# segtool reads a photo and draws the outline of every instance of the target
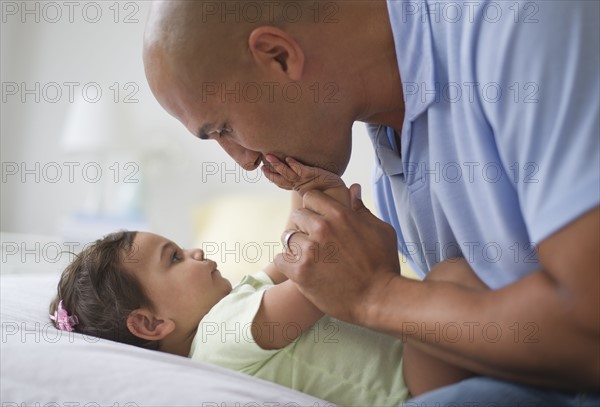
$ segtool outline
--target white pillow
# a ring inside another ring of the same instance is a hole
[[[288,406],[333,406],[331,404],[296,391],[240,373],[194,361],[187,358],[62,331],[56,330],[47,318],[48,304],[56,289],[58,274],[48,273],[25,275],[1,275],[1,315],[2,327],[0,396],[2,405],[7,407],[27,405],[56,406],[97,406],[101,405],[125,407],[152,406]]]

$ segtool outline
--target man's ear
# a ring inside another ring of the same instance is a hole
[[[249,48],[256,62],[262,67],[268,70],[274,70],[285,73],[292,81],[298,81],[302,76],[304,65],[304,55],[303,51],[297,42],[286,32],[274,27],[268,26],[262,26],[253,30],[250,35],[248,41]]]
[[[162,340],[172,332],[175,328],[175,323],[171,320],[158,319],[153,313],[146,309],[136,309],[129,314],[127,320],[127,327],[132,334],[140,338],[153,341]]]

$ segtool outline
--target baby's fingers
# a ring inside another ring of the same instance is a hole
[[[275,172],[291,183],[297,182],[299,178],[298,174],[285,163],[280,160],[274,155],[268,154],[265,158]]]
[[[294,188],[294,184],[286,179],[280,174],[276,172],[272,169],[268,167],[263,165],[261,169],[263,173],[267,178],[271,182],[275,184],[282,189],[291,190]]]
[[[317,175],[318,168],[308,166],[303,164],[291,157],[287,157],[285,160],[290,169],[297,175],[297,180],[301,179],[306,180],[314,179]]]
[[[334,173],[322,168],[308,166],[303,164],[291,157],[287,157],[286,160],[287,164],[297,173],[303,182],[302,184],[312,183],[314,187],[318,187],[329,188],[339,186],[344,184],[340,177]],[[302,186],[303,185],[298,185],[295,187]]]

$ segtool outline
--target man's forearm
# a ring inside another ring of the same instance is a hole
[[[543,272],[536,272],[503,289],[495,291],[477,291],[444,282],[418,282],[399,277],[391,279],[383,292],[357,322],[373,329],[390,333],[408,341],[417,348],[447,362],[481,374],[530,384],[573,389],[598,388],[600,373],[600,348],[597,334],[582,327],[572,315],[570,300]]]

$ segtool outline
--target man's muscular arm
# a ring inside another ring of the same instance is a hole
[[[570,389],[598,389],[600,385],[599,307],[600,287],[598,250],[600,246],[600,211],[597,207],[541,243],[539,247],[539,257],[543,268],[502,289],[494,291],[475,291],[448,283],[440,282],[413,284],[396,278],[390,282],[378,300],[371,303],[362,320],[366,326],[403,336],[415,347],[448,362],[476,372],[504,379],[545,386]],[[432,332],[454,323],[462,328],[462,337],[455,343],[445,341],[440,335],[437,339],[422,328],[422,324]],[[408,327],[410,322],[419,322],[414,333],[415,326]]]

